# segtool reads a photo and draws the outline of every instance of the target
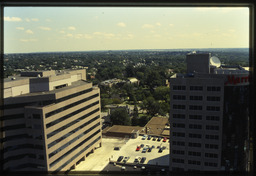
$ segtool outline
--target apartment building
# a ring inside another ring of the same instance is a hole
[[[189,53],[187,56],[187,74],[177,74],[170,78],[170,96],[171,96],[170,111],[170,171],[219,171],[228,170],[244,171],[246,166],[246,148],[248,145],[248,86],[248,71],[241,67],[237,66],[227,66],[221,65],[217,57],[211,57],[211,53],[203,54]]]
[[[64,71],[44,71],[22,72],[21,75],[5,79],[4,82],[4,115],[3,119],[4,123],[3,131],[4,135],[3,141],[4,149],[4,169],[7,171],[48,171],[53,172],[70,170],[76,166],[80,161],[85,160],[87,155],[95,150],[95,148],[101,146],[101,136],[100,105],[100,89],[91,85],[93,84],[86,81],[86,70],[66,70]]]

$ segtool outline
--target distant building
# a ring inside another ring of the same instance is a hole
[[[160,117],[152,117],[149,122],[145,125],[143,130],[142,133],[145,134],[154,136],[165,137],[170,137],[170,125],[169,120],[168,118]]]
[[[75,167],[78,162],[85,159],[86,154],[94,151],[95,147],[101,146],[101,137],[100,98],[100,91],[98,87],[93,87],[92,84],[86,81],[86,74],[85,70],[67,70],[63,71],[43,71],[21,72],[20,76],[11,77],[4,80],[4,115],[3,119],[4,123],[3,132],[4,136],[3,140],[4,152],[4,170],[9,171],[66,171]]]
[[[177,74],[171,77],[170,82],[171,96],[170,111],[170,170],[175,171],[181,170],[188,171],[196,170],[199,171],[217,171],[224,170],[229,171],[233,170],[238,171],[245,171],[247,163],[246,158],[246,154],[248,150],[248,108],[249,72],[245,69],[239,66],[222,66],[217,57],[211,57],[211,54],[201,54],[191,53],[187,55],[187,74]]]
[[[137,78],[131,77],[132,78],[128,78],[128,83],[131,84],[135,84],[139,85],[139,80]]]
[[[120,83],[124,83],[124,81],[120,79],[114,78],[115,79],[111,79],[103,81],[100,83],[100,86],[110,87],[111,89],[112,86]]]
[[[137,138],[143,129],[145,127],[133,126],[128,126],[118,125],[114,125],[111,127],[107,127],[107,128],[103,130],[102,134],[105,136],[112,137],[129,138]]]

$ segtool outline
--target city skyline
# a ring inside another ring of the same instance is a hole
[[[169,7],[68,7],[6,7],[4,10],[4,53],[11,53],[50,52],[73,51],[110,50],[141,49],[168,49],[191,48],[249,48],[249,8],[245,7],[198,8],[194,7],[185,8]]]

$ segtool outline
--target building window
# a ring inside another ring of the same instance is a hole
[[[205,157],[210,158],[218,158],[218,154],[212,153],[205,153]]]
[[[173,88],[173,90],[186,90],[186,86],[182,86],[174,85]]]
[[[181,141],[172,141],[173,146],[174,145],[181,146],[185,146],[185,142]]]
[[[173,123],[173,127],[180,128],[185,128],[185,124],[181,123]]]
[[[200,165],[202,163],[200,161],[190,160],[188,160],[188,164],[195,165]]]
[[[184,155],[186,153],[182,150],[172,150],[172,153],[175,154],[180,155]]]
[[[184,95],[173,95],[173,99],[176,100],[186,100],[186,96]]]
[[[177,158],[173,158],[172,161],[172,162],[177,163],[184,163],[184,159]]]
[[[187,107],[184,105],[173,105],[173,109],[185,109]]]
[[[220,107],[218,106],[207,106],[206,109],[208,111],[220,111]]]
[[[201,138],[203,136],[200,134],[189,133],[189,137],[192,138]]]
[[[221,87],[213,86],[209,86],[208,88],[207,86],[207,91],[221,91]]]
[[[201,143],[193,143],[189,142],[188,145],[190,147],[194,147],[201,148]]]
[[[207,96],[207,101],[220,101],[220,97],[214,96]]]
[[[202,120],[202,115],[189,115],[189,119],[198,120]]]
[[[196,124],[190,124],[189,127],[191,129],[202,129],[202,125]]]
[[[192,105],[190,105],[189,108],[189,110],[202,110],[202,106]]]
[[[185,133],[177,132],[173,132],[173,136],[180,137],[185,137]]]
[[[173,114],[173,118],[181,119],[185,119],[185,114]]]
[[[201,152],[188,151],[188,155],[193,156],[201,156]]]
[[[206,116],[206,120],[217,121],[221,120],[220,119],[220,117],[218,116]]]
[[[217,135],[206,135],[205,138],[207,139],[211,139],[218,140],[219,138],[219,136]]]
[[[203,90],[203,86],[190,86],[190,90],[193,91],[202,91]]]
[[[216,144],[205,144],[205,148],[212,149],[218,149],[218,145]]]
[[[203,100],[203,97],[201,96],[190,96],[190,100],[201,101]]]
[[[219,126],[210,125],[206,125],[206,130],[219,130]]]
[[[217,163],[207,162],[205,162],[204,165],[206,166],[217,167],[219,165]]]

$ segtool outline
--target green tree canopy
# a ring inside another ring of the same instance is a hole
[[[113,125],[131,125],[131,121],[129,116],[126,110],[127,109],[122,108],[119,108],[115,109],[112,113],[111,111],[110,119]]]

